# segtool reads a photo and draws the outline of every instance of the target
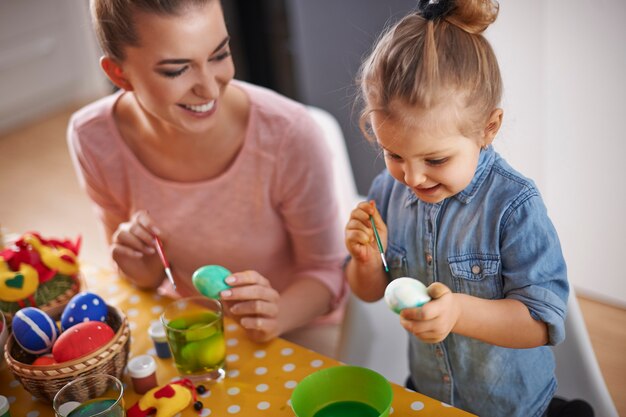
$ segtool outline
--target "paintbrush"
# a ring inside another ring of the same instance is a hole
[[[382,244],[374,221],[373,216],[370,215],[370,221],[374,232],[375,238],[385,270],[386,272],[390,272],[389,271]]]
[[[174,289],[176,289],[176,285],[171,271],[169,263],[165,256],[162,243],[160,239],[157,235],[154,235],[155,244],[158,254],[163,265],[167,277],[172,285]]]

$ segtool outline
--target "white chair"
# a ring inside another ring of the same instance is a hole
[[[566,330],[566,338],[564,342],[553,348],[556,360],[556,371],[559,387],[556,395],[568,399],[583,399],[592,405],[596,416],[601,417],[618,417],[618,413],[610,395],[604,380],[591,344],[582,314],[573,287],[570,287],[570,294],[568,302],[568,313],[565,324]]]
[[[375,303],[366,303],[351,295],[348,303],[339,346],[338,359],[345,363],[367,367],[380,373],[393,382],[403,384],[408,375],[407,334],[400,325],[397,316],[389,310],[382,300]],[[351,211],[359,201],[365,200],[365,196],[358,195],[342,131],[336,119],[327,111],[314,107],[308,107],[310,114],[321,127],[332,154],[335,183],[335,191],[338,198],[341,224],[345,226]]]

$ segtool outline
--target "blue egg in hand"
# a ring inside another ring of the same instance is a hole
[[[225,281],[226,278],[232,274],[228,269],[218,265],[207,265],[199,268],[192,274],[192,282],[195,288],[203,295],[210,298],[217,299],[219,298],[221,292],[227,289],[231,288]]]
[[[417,279],[406,277],[402,277],[393,280],[388,284],[385,291],[384,298],[389,307],[396,313],[400,314],[400,311],[406,308],[413,308],[422,306],[431,299],[427,291],[427,287]]]

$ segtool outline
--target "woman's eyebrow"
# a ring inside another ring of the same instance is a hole
[[[178,64],[176,65],[185,64],[191,62],[191,59],[181,58],[176,58],[172,59],[164,59],[156,63],[158,64],[155,65],[159,65]],[[223,48],[230,40],[230,36],[226,36],[214,50],[212,53],[213,54],[217,52]]]

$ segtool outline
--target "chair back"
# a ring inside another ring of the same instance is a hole
[[[566,340],[553,348],[556,361],[556,373],[558,384],[557,396],[570,400],[578,398],[587,401],[593,408],[596,416],[609,417],[618,417],[617,411],[604,380],[590,341],[581,310],[573,287],[571,285],[568,303],[568,311],[565,324],[566,332]]]

